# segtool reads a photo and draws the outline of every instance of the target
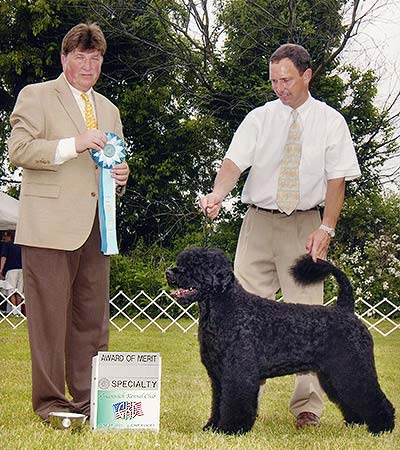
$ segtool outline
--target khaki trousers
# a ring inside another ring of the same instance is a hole
[[[32,365],[32,402],[34,411],[44,419],[47,419],[49,412],[68,409],[73,412],[81,412],[88,415],[90,411],[91,359],[100,350],[106,350],[108,345],[109,293],[109,257],[101,254],[99,226],[97,216],[92,231],[83,246],[74,251],[68,251],[22,246],[22,254],[24,282]],[[65,380],[72,399],[66,397]]]
[[[281,288],[285,302],[322,305],[323,301],[323,283],[307,287],[301,287],[295,283],[288,271],[296,258],[306,253],[305,247],[308,236],[319,227],[321,220],[319,211],[315,210],[305,211],[296,211],[289,216],[279,213],[274,213],[250,207],[244,218],[239,237],[235,260],[235,273],[244,288],[250,292],[263,297],[274,299],[277,292]],[[312,412],[320,418],[323,408],[322,389],[316,375],[312,372],[297,375],[293,394],[290,403],[290,410],[295,416],[305,411]]]

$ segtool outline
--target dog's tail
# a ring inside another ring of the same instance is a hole
[[[330,274],[334,276],[339,286],[338,298],[336,303],[338,307],[349,312],[354,312],[354,304],[353,291],[350,283],[347,277],[343,272],[327,261],[318,258],[315,264],[310,255],[305,255],[300,257],[291,268],[290,271],[295,280],[300,284],[305,285],[313,284],[324,280]]]

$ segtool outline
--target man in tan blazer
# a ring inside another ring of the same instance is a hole
[[[61,60],[64,72],[55,80],[27,86],[20,92],[11,118],[12,132],[8,142],[11,162],[23,168],[23,174],[20,201],[20,214],[15,241],[21,245],[32,364],[32,399],[34,411],[47,421],[50,411],[90,412],[90,389],[91,359],[100,350],[106,350],[108,342],[109,257],[102,254],[97,210],[98,200],[98,169],[87,149],[101,150],[107,141],[105,130],[122,136],[122,127],[118,108],[107,99],[92,89],[100,75],[106,44],[102,30],[95,24],[79,24],[71,29],[63,39]],[[80,93],[87,93],[97,120],[97,129],[87,129],[85,121],[85,103]],[[114,167],[112,173],[118,189],[126,184],[130,172],[125,162]],[[72,399],[66,397],[65,380]]]

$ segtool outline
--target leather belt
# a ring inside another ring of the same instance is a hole
[[[251,204],[250,207],[254,208],[257,210],[268,212],[274,214],[286,214],[284,213],[283,213],[277,209],[269,209],[260,207],[253,204]],[[308,211],[318,210],[321,208],[318,206],[305,210],[294,210],[297,211],[303,212]]]

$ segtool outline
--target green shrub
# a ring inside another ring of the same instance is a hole
[[[400,306],[400,224],[398,219],[400,215],[400,205],[399,196],[394,194],[386,195],[374,192],[368,196],[355,196],[346,200],[337,231],[337,238],[332,242],[328,258],[348,275],[353,287],[356,301],[361,299],[373,306],[385,300]],[[126,256],[118,255],[111,257],[111,297],[121,291],[131,298],[142,291],[154,298],[163,290],[169,291],[165,276],[165,270],[175,264],[177,254],[187,247],[208,245],[220,248],[226,252],[229,259],[233,262],[241,220],[238,213],[230,222],[226,217],[205,227],[204,221],[198,224],[198,229],[176,239],[171,248],[164,248],[157,244],[146,246],[141,242]],[[325,284],[325,301],[329,300],[337,295],[337,284],[331,277]],[[386,302],[378,307],[380,312],[389,313],[394,307]],[[357,304],[357,312],[362,313],[369,307],[360,301]],[[137,301],[144,306],[149,302],[144,297]],[[161,305],[166,300],[160,299]]]
[[[153,299],[164,290],[168,292],[170,291],[165,275],[165,271],[170,267],[175,266],[176,251],[163,248],[155,244],[149,247],[144,246],[143,243],[139,243],[129,255],[112,255],[111,262],[110,293],[112,298],[120,291],[123,291],[125,295],[131,299],[135,297],[142,291]],[[140,308],[146,308],[146,312],[152,317],[156,317],[161,311],[159,307],[164,308],[168,308],[168,312],[171,316],[175,317],[180,314],[181,310],[177,305],[170,306],[171,300],[162,295],[157,301],[158,306],[154,304],[149,306],[149,300],[144,294],[135,299],[135,304]],[[139,312],[138,308],[131,304],[127,304],[128,300],[124,296],[119,296],[112,302],[119,308],[124,308],[124,312],[131,317],[135,316]],[[112,315],[118,312],[114,307],[111,311]]]
[[[156,245],[149,247],[145,247],[141,242],[132,251],[129,255],[115,255],[111,257],[111,265],[110,292],[112,296],[121,290],[128,296],[133,296],[142,290],[151,296],[155,296],[162,290],[168,288],[165,277],[165,270],[173,264],[173,261],[168,250],[161,248]]]

